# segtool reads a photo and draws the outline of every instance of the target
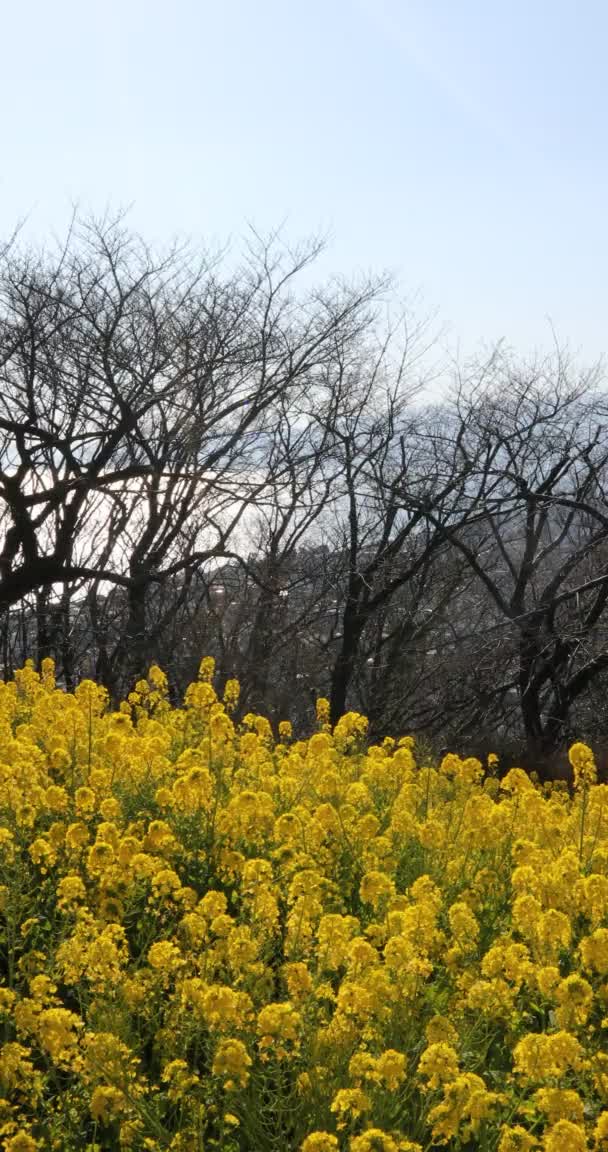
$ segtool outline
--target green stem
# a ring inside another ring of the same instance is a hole
[[[587,785],[583,783],[581,811],[580,827],[579,844],[579,864],[582,863],[583,846],[585,822],[586,811],[587,807],[588,791]]]

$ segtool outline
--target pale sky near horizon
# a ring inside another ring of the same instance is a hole
[[[27,216],[26,233],[41,239],[65,229],[73,203],[92,213],[131,205],[130,222],[154,243],[177,234],[212,243],[237,242],[250,220],[261,231],[281,225],[290,241],[320,231],[331,237],[322,269],[338,274],[390,270],[418,313],[434,315],[449,345],[468,355],[502,337],[522,353],[552,345],[552,330],[587,362],[607,353],[605,273],[608,253],[608,194],[607,108],[608,4],[603,0],[257,0],[11,0],[3,0],[0,80],[3,120],[0,178],[0,240]]]

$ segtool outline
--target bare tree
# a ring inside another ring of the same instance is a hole
[[[546,770],[571,732],[608,731],[597,707],[608,680],[608,467],[607,404],[596,372],[577,374],[562,356],[526,367],[498,350],[486,364],[462,372],[452,396],[432,405],[422,403],[425,334],[384,323],[385,282],[311,286],[317,242],[292,252],[277,239],[252,236],[238,265],[176,247],[156,256],[119,221],[75,222],[60,252],[27,251],[16,238],[0,251],[0,653],[7,675],[27,656],[55,655],[67,686],[83,674],[98,676],[119,697],[153,658],[165,664],[178,688],[188,683],[204,650],[216,653],[221,677],[240,675],[244,706],[305,722],[318,692],[329,694],[333,722],[350,706],[367,711],[374,736],[413,728],[442,742],[524,741],[529,763]]]
[[[469,468],[456,442],[451,459],[437,448],[436,438],[429,433],[432,414],[413,403],[418,389],[415,376],[409,373],[407,354],[401,358],[395,372],[384,349],[361,376],[361,365],[342,360],[342,386],[351,399],[334,426],[335,454],[340,463],[342,497],[335,505],[337,514],[333,548],[342,558],[339,623],[331,638],[335,645],[330,688],[331,714],[334,722],[345,711],[355,676],[377,679],[382,654],[396,637],[411,636],[422,626],[416,617],[422,607],[422,590],[428,585],[435,560],[446,545],[442,525],[465,523],[473,508],[466,491]]]
[[[464,560],[491,604],[497,619],[488,640],[497,653],[501,632],[513,640],[513,664],[502,663],[487,691],[486,705],[517,693],[529,763],[545,766],[568,735],[569,718],[576,701],[608,664],[608,648],[597,646],[597,626],[608,601],[606,483],[608,459],[608,442],[601,416],[606,404],[598,393],[596,372],[572,380],[563,358],[522,370],[500,354],[486,367],[472,390],[459,390],[454,407],[454,434],[469,468],[469,486],[479,513],[469,525],[440,521],[432,509],[426,511],[429,520]],[[510,640],[499,648],[506,654]]]
[[[3,256],[0,283],[0,614],[32,595],[38,596],[39,652],[53,646],[47,626],[50,588],[64,588],[64,620],[76,582],[88,589],[89,598],[109,588],[121,589],[127,619],[106,664],[132,675],[142,667],[151,637],[147,608],[151,588],[198,569],[214,558],[231,555],[230,540],[262,487],[267,443],[281,406],[313,386],[332,355],[335,338],[354,339],[370,320],[377,285],[296,292],[293,285],[319,252],[315,243],[294,253],[255,239],[241,268],[225,276],[210,260],[176,248],[158,259],[117,221],[74,226],[58,257],[9,249]]]

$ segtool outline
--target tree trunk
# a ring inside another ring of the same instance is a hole
[[[356,664],[364,622],[360,615],[357,603],[347,603],[342,619],[343,631],[341,646],[332,670],[330,696],[330,724],[335,725],[347,709],[348,694]]]
[[[146,603],[149,584],[145,578],[140,576],[133,582],[128,591],[128,612],[125,636],[126,648],[124,664],[126,673],[128,691],[132,690],[135,682],[146,674],[150,657],[146,643]]]

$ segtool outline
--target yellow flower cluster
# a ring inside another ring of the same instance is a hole
[[[55,687],[52,662],[24,668],[0,688],[0,1144],[7,1152],[141,1152],[219,1150],[226,1152],[417,1152],[432,1148],[502,1152],[608,1152],[608,786],[597,783],[592,752],[580,743],[570,751],[576,786],[540,789],[517,767],[499,779],[495,762],[447,755],[438,766],[416,758],[411,738],[367,747],[365,718],[349,712],[332,731],[326,701],[318,701],[316,733],[296,741],[287,722],[275,736],[266,718],[248,713],[237,725],[238,683],[229,680],[221,699],[215,693],[213,661],[206,659],[181,708],[170,707],[164,674],[155,667],[115,712],[102,688],[86,680],[71,694]]]

